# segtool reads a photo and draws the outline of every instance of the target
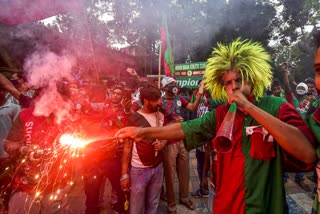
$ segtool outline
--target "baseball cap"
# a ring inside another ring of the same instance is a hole
[[[297,85],[296,90],[297,94],[300,95],[305,95],[308,91],[308,87],[305,83],[301,82]]]
[[[164,87],[173,82],[177,82],[176,81],[174,78],[170,77],[165,77],[161,80],[161,84],[163,88]]]

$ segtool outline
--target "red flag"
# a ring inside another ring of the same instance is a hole
[[[0,23],[7,25],[13,25],[25,23],[32,22],[44,19],[58,14],[67,12],[73,10],[80,9],[80,0],[0,0]]]
[[[175,71],[174,68],[174,62],[173,51],[172,49],[168,31],[167,23],[166,18],[167,17],[163,16],[160,39],[162,43],[161,50],[161,64],[163,65],[165,74],[167,76],[173,76]]]

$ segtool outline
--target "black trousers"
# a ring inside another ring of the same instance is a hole
[[[114,210],[120,212],[120,213],[124,212],[124,207],[125,197],[122,191],[120,186],[121,166],[121,162],[119,157],[114,157],[113,159],[107,160],[102,161],[96,164],[91,166],[87,166],[83,173],[85,173],[84,180],[84,186],[86,197],[86,214],[99,214],[100,212],[99,199],[101,186],[105,184],[105,180],[107,177],[110,182],[113,189],[117,191],[118,202],[115,207],[113,207]]]

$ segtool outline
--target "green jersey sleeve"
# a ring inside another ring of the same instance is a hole
[[[185,139],[184,144],[185,144],[185,148],[189,151],[212,140],[216,134],[216,112],[217,111],[213,110],[210,112],[206,113],[203,117],[192,120],[186,121],[187,122],[182,122],[181,125],[185,135]]]

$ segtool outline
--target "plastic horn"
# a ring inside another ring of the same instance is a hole
[[[227,153],[231,151],[233,146],[232,142],[233,138],[233,130],[235,118],[237,107],[237,103],[233,102],[230,107],[220,127],[216,136],[213,141],[213,144],[218,152],[223,153]]]

